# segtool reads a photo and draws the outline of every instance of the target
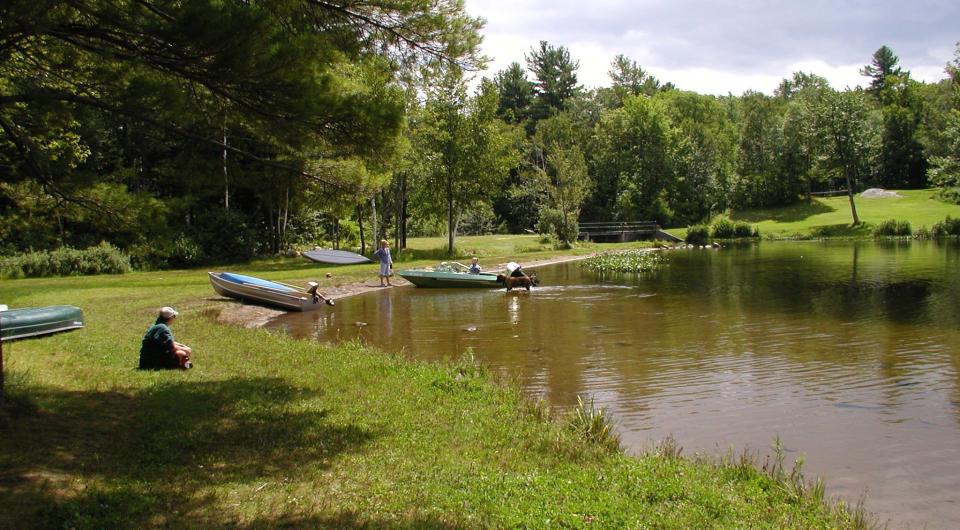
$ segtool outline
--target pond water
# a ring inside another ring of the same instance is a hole
[[[806,456],[805,473],[826,479],[829,494],[854,503],[865,494],[867,508],[897,528],[960,528],[960,315],[960,250],[956,243],[909,242],[875,243],[772,242],[743,247],[667,252],[667,264],[656,274],[600,276],[575,262],[540,268],[541,286],[530,291],[393,288],[341,300],[332,311],[285,315],[268,324],[296,336],[331,342],[354,339],[424,360],[450,358],[470,348],[481,362],[519,382],[526,391],[561,409],[574,405],[579,394],[610,411],[627,449],[639,453],[671,435],[686,454],[752,451],[765,456],[777,436],[791,457]]]

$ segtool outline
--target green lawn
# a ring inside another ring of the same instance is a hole
[[[915,231],[922,227],[931,228],[933,224],[944,219],[948,215],[954,218],[960,217],[960,205],[947,204],[934,198],[935,190],[898,190],[902,198],[863,198],[855,195],[855,202],[859,216],[864,225],[851,227],[852,217],[848,198],[843,196],[815,199],[809,204],[805,202],[784,208],[750,210],[734,212],[730,217],[733,221],[743,221],[757,226],[762,236],[791,237],[870,237],[872,227],[883,221],[892,219],[909,221]]]
[[[226,303],[215,296],[202,269],[106,276],[0,281],[0,302],[15,307],[70,303],[84,308],[86,329],[2,345],[11,406],[0,412],[0,528],[505,528],[862,528],[863,521],[737,459],[725,465],[664,455],[637,458],[606,450],[589,440],[589,425],[549,416],[541,405],[526,402],[514,386],[495,383],[483,369],[466,360],[444,365],[417,363],[356,344],[330,347],[260,330],[220,325],[213,318]],[[193,371],[135,371],[140,338],[161,305],[172,305],[182,312],[173,328],[178,339],[195,347]],[[374,266],[320,267],[298,258],[277,258],[228,269],[299,282],[334,272],[327,285],[364,278],[374,283]],[[532,236],[487,236],[460,240],[465,255],[480,254],[486,264],[559,255]],[[432,240],[415,240],[409,257],[429,256],[437,244]]]

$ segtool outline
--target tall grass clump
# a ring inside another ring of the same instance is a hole
[[[714,223],[711,228],[711,236],[716,239],[728,239],[736,237],[735,227],[734,223],[726,219],[720,219]]]
[[[71,276],[105,274],[122,274],[131,271],[130,257],[108,243],[104,242],[99,245],[82,250],[66,247],[51,251],[29,252],[0,259],[0,276],[7,278],[46,277],[57,276]]]
[[[759,231],[756,227],[750,225],[750,224],[742,222],[736,222],[734,228],[734,233],[735,237],[740,238],[757,238],[760,236]]]
[[[873,233],[875,237],[888,236],[912,236],[912,228],[909,221],[891,219],[881,222],[874,228]]]
[[[587,259],[584,264],[589,270],[602,273],[613,272],[638,273],[651,271],[660,267],[664,260],[663,255],[658,252],[639,250],[629,250],[620,252],[606,252]]]
[[[709,239],[709,227],[702,225],[696,225],[688,228],[685,239],[686,243],[694,245],[704,245],[708,243]]]
[[[566,427],[586,442],[607,452],[614,453],[620,451],[620,437],[615,433],[613,422],[603,409],[595,406],[593,399],[587,404],[578,394],[577,403],[567,418]]]
[[[949,215],[943,221],[939,221],[932,226],[931,235],[937,238],[941,238],[949,236],[960,236],[960,218],[956,219],[952,219]]]
[[[725,218],[721,218],[714,223],[710,229],[712,237],[716,239],[723,239],[746,238],[759,237],[759,231],[748,223],[742,222],[733,222]]]

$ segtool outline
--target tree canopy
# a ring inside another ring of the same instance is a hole
[[[453,252],[457,233],[539,229],[565,243],[575,238],[578,221],[652,220],[668,226],[703,222],[731,208],[777,207],[810,198],[814,192],[846,190],[851,196],[864,187],[957,186],[960,57],[944,66],[948,77],[936,84],[914,81],[890,48],[882,45],[862,72],[871,79],[871,88],[836,90],[815,73],[796,72],[782,81],[772,95],[755,92],[719,97],[678,90],[623,54],[611,60],[609,87],[586,89],[577,84],[578,62],[565,47],[541,41],[524,59],[475,84],[470,76],[485,60],[478,54],[480,20],[467,16],[460,0],[174,2],[155,0],[96,0],[68,2],[10,0],[0,8],[0,254],[107,242],[130,254],[136,266],[179,266],[231,260],[318,244],[358,246],[393,234],[400,253],[407,235],[448,235],[448,252]]]

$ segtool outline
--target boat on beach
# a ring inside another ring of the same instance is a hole
[[[0,310],[0,340],[5,341],[38,336],[85,327],[84,317],[80,308],[69,305],[58,305],[56,306],[34,307]]]
[[[315,262],[338,265],[372,263],[372,260],[360,254],[342,250],[324,249],[317,249],[308,251],[302,253],[303,257]]]
[[[288,284],[230,272],[208,272],[210,281],[214,289],[218,294],[247,302],[251,302],[269,305],[293,311],[308,311],[318,309],[324,305],[334,305],[333,300],[324,297],[316,292],[316,283],[312,282],[305,288],[300,288]]]
[[[445,288],[500,288],[504,285],[497,281],[497,273],[484,272],[477,274],[468,273],[469,267],[457,262],[443,262],[435,267],[429,267],[418,269],[408,269],[399,271],[398,275],[418,287]]]

